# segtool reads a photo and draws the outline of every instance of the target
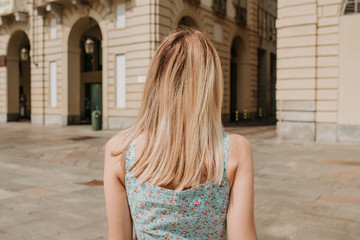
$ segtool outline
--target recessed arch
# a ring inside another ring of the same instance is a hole
[[[70,32],[69,30],[67,45],[67,88],[67,125],[74,124],[89,123],[91,119],[91,112],[96,109],[102,111],[103,108],[102,101],[102,79],[103,73],[102,69],[103,55],[102,47],[103,35],[100,27],[97,21],[90,17],[86,16],[78,19],[72,26]],[[94,49],[93,53],[86,53],[85,48],[85,44],[87,40],[91,40],[94,45]]]
[[[244,40],[239,36],[235,36],[232,42],[230,50],[230,121],[235,121],[236,114],[235,113],[237,110],[239,114],[238,117],[242,117],[247,110],[247,94],[248,88],[247,84],[248,80],[247,78],[246,63],[246,49]]]
[[[173,27],[179,26],[179,23],[183,20],[181,19],[185,18],[187,22],[184,23],[195,23],[197,27],[200,31],[203,29],[201,18],[201,16],[195,12],[194,11],[196,10],[194,10],[186,8],[181,11],[178,12],[177,16],[174,20],[172,28]]]
[[[30,54],[30,41],[28,35],[22,30],[15,30],[11,35],[8,42],[7,49],[7,65],[6,63],[7,71],[7,121],[17,121],[21,119],[30,119],[31,111],[31,91]]]
[[[102,39],[101,43],[102,49],[103,69],[107,69],[107,61],[105,60],[107,56],[107,47],[108,37],[105,23],[104,19],[106,19],[106,13],[96,11],[97,7],[95,6],[99,3],[94,2],[93,8],[80,7],[74,8],[70,8],[64,11],[63,23],[62,46],[62,62],[63,66],[68,66],[62,68],[62,103],[61,105],[64,125],[79,123],[80,115],[72,117],[69,107],[69,98],[68,85],[69,81],[68,76],[71,75],[71,64],[69,64],[69,52],[78,49],[78,53],[80,48],[71,48],[72,44],[69,45],[70,34],[73,28],[78,21],[83,18],[92,18],[98,25],[101,33]],[[102,116],[105,120],[107,116],[107,102],[103,101],[103,112]],[[107,85],[107,71],[102,71],[102,81],[105,86]],[[107,92],[105,87],[103,87],[102,95],[105,100],[107,97]]]
[[[182,27],[181,26],[191,27],[192,28],[199,29],[198,25],[194,19],[189,16],[184,16],[179,20],[178,25],[178,26]]]
[[[66,51],[67,50],[68,42],[70,35],[71,30],[72,30],[74,25],[81,19],[86,17],[94,19],[96,21],[100,28],[104,44],[105,46],[107,43],[107,39],[108,39],[106,27],[105,23],[102,20],[106,18],[106,15],[100,13],[93,9],[88,9],[84,7],[80,7],[82,8],[77,8],[77,10],[73,9],[70,12],[70,9],[64,13],[64,23],[63,21],[64,30],[62,36],[63,47]]]

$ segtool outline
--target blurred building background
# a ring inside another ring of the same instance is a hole
[[[288,139],[301,139],[315,141],[360,141],[360,109],[357,104],[360,100],[360,77],[358,72],[360,65],[360,45],[358,45],[360,24],[360,0],[278,0],[278,15],[277,26],[278,31],[277,48],[278,64],[277,77],[277,100],[278,114],[277,131],[281,138]]]
[[[5,122],[26,119],[35,124],[50,124],[65,125],[89,123],[93,109],[101,110],[103,128],[125,128],[133,123],[138,112],[147,71],[152,55],[164,36],[178,25],[185,25],[195,27],[208,34],[217,49],[222,61],[225,85],[223,115],[224,123],[261,121],[275,124],[276,106],[275,90],[276,86],[276,34],[275,23],[276,13],[276,0],[117,0],[60,0],[56,1],[42,0],[0,0],[0,121]]]

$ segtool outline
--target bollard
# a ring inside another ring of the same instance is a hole
[[[92,130],[96,131],[97,130],[101,130],[102,126],[102,115],[100,111],[98,110],[94,110],[92,113],[91,123],[92,125]]]

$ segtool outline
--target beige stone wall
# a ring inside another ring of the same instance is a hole
[[[278,1],[278,10],[277,29],[278,33],[277,46],[277,108],[278,130],[281,137],[286,138],[295,137],[296,132],[291,129],[303,129],[302,136],[297,137],[310,139],[314,138],[315,103],[316,53],[316,6],[315,1],[283,1]]]
[[[338,95],[338,86],[334,86],[334,82],[338,81],[338,65],[339,53],[329,53],[329,49],[333,48],[338,48],[339,38],[339,18],[342,1],[338,0],[323,1],[319,0],[318,3],[318,18],[317,41],[317,71],[316,94],[316,111],[315,120],[317,124],[316,138],[320,137],[323,134],[319,128],[320,124],[336,123],[338,118],[338,111],[337,107]]]
[[[343,0],[296,0],[292,1],[278,0],[278,18],[277,22],[278,34],[278,58],[277,83],[278,133],[281,138],[290,139],[298,139],[316,141],[341,141],[343,135],[351,134],[349,130],[344,131],[342,124],[351,122],[342,120],[353,115],[354,109],[350,108],[352,104],[344,90],[356,88],[355,72],[350,73],[347,68],[354,58],[358,58],[350,45],[355,45],[356,34],[353,33],[356,28],[355,21],[349,21],[349,16],[340,16]],[[352,124],[360,125],[360,121],[353,118]],[[344,33],[340,31],[340,19],[343,23]],[[343,42],[339,46],[339,38]],[[359,16],[351,16],[355,19]],[[339,73],[343,74],[341,78]]]
[[[78,71],[79,66],[69,65],[68,58],[68,52],[79,51],[75,49],[68,49],[69,36],[73,26],[82,18],[87,17],[93,18],[99,26],[102,34],[103,60],[102,82],[103,88],[103,122],[104,128],[113,127],[122,127],[122,121],[126,121],[127,118],[132,119],[137,116],[137,112],[140,104],[143,83],[138,83],[138,76],[146,75],[147,68],[150,57],[150,40],[149,14],[151,6],[148,1],[138,1],[134,4],[130,1],[114,1],[112,7],[112,12],[108,13],[103,5],[98,2],[94,2],[91,9],[87,6],[66,6],[63,10],[62,23],[57,24],[57,39],[50,39],[50,20],[54,17],[50,12],[43,21],[42,17],[37,17],[36,24],[37,37],[36,40],[37,58],[40,63],[32,74],[32,81],[38,82],[39,87],[44,85],[44,96],[41,90],[35,98],[41,100],[38,105],[34,105],[34,113],[42,114],[42,103],[44,98],[45,104],[45,115],[49,117],[47,123],[51,124],[54,123],[64,125],[68,124],[66,119],[67,115],[71,115],[74,110],[69,109],[68,106],[81,104],[79,100],[75,100],[70,97],[74,94],[82,94],[79,89],[71,92],[72,87],[69,84],[69,78]],[[115,59],[117,54],[124,54],[126,57],[126,108],[117,108],[115,102],[115,77],[116,73],[115,64]],[[51,61],[56,61],[58,70],[58,91],[57,93],[58,101],[57,107],[50,107],[50,87],[49,89],[50,71],[49,69]],[[115,13],[116,4],[126,3],[126,28],[116,28],[116,20]],[[109,126],[109,122],[111,117],[115,118],[119,117],[122,119],[115,119]],[[45,54],[44,58],[41,57],[44,50]]]
[[[2,122],[6,121],[6,117],[5,116],[7,112],[7,71],[6,66],[2,66],[1,68],[0,66],[0,111],[1,117],[0,121]],[[7,38],[8,33],[6,32],[4,28],[0,28],[0,55],[6,55],[7,44],[8,36]]]
[[[40,16],[36,17],[31,14],[31,23],[33,23],[33,37],[31,43],[31,49],[30,53],[32,62],[31,69],[31,102],[32,100],[31,119],[32,123],[39,124],[44,124],[44,115],[46,103],[45,96],[46,91],[45,86],[48,85],[47,81],[48,77],[45,75],[45,71],[46,63],[44,63],[45,53],[45,49],[43,48],[45,41],[45,33],[46,29],[43,27],[46,23],[46,19],[44,19]]]
[[[141,99],[143,83],[138,80],[143,78],[146,74],[151,54],[155,46],[154,44],[155,34],[153,30],[155,25],[155,17],[149,13],[155,11],[155,1],[149,1],[145,0],[133,1],[118,0],[111,3],[111,12],[107,11],[105,6],[98,1],[92,1],[91,6],[85,5],[74,5],[63,2],[62,21],[57,22],[56,39],[50,39],[50,20],[56,16],[51,12],[47,12],[45,18],[41,16],[33,16],[32,11],[29,12],[29,21],[25,23],[12,22],[9,26],[0,26],[0,54],[6,56],[9,40],[13,33],[19,30],[25,31],[30,39],[31,49],[30,53],[32,61],[31,70],[31,78],[32,122],[42,124],[54,124],[67,125],[67,116],[72,114],[71,105],[80,105],[79,100],[74,100],[73,96],[82,94],[78,89],[74,91],[73,86],[69,86],[69,79],[79,71],[79,65],[69,65],[69,55],[79,51],[68,44],[70,33],[74,25],[82,18],[93,18],[99,26],[102,34],[103,62],[102,80],[103,88],[103,122],[104,128],[111,127],[121,127],[123,122],[131,122],[137,114]],[[115,59],[117,54],[124,54],[126,58],[126,108],[117,108],[115,102],[115,76],[116,72]],[[7,78],[8,74],[7,67],[0,67],[0,113],[7,115],[8,97]],[[50,107],[50,61],[57,61],[57,107]],[[126,8],[125,14],[126,28],[116,28],[116,8],[117,4],[125,4]],[[112,119],[112,126],[108,126],[111,117],[120,117],[120,119]],[[45,2],[39,2],[40,6],[44,7]],[[34,28],[34,37],[30,32]],[[6,121],[2,114],[1,119]]]
[[[143,1],[136,1],[136,4],[132,5],[128,1],[128,6],[126,10],[126,27],[122,29],[116,29],[112,23],[108,23],[108,63],[108,95],[107,102],[109,110],[108,115],[113,117],[128,118],[134,118],[137,116],[142,96],[143,83],[139,83],[138,78],[146,75],[148,66],[150,61],[154,36],[153,26],[155,21],[150,14],[154,7],[153,1],[141,0]],[[126,60],[126,109],[116,108],[115,79],[116,72],[115,65],[115,59],[117,54],[125,54]],[[115,124],[113,127],[117,127]]]
[[[62,56],[61,54],[63,50],[62,45],[64,44],[63,39],[63,32],[61,24],[57,23],[56,28],[56,32],[57,36],[54,40],[50,38],[50,20],[57,17],[53,14],[49,12],[44,20],[43,34],[44,40],[41,44],[42,48],[44,48],[45,53],[43,61],[44,61],[44,68],[43,72],[45,80],[44,82],[45,86],[44,98],[45,102],[45,115],[62,115],[62,107],[65,101],[62,90],[63,80],[62,82],[64,72],[61,69],[65,68],[64,63],[62,60]],[[55,61],[57,64],[57,107],[50,107],[50,62]],[[66,23],[66,13],[63,17],[63,22]]]
[[[338,106],[339,110],[338,115],[338,120],[339,124],[354,125],[360,125],[360,107],[357,105],[360,101],[360,96],[359,92],[360,88],[359,72],[360,60],[360,47],[358,43],[359,36],[359,32],[354,29],[359,29],[360,25],[360,14],[355,14],[353,15],[347,15],[340,18],[339,30],[340,34],[339,43],[339,50],[341,54],[339,58],[339,102]]]
[[[5,115],[7,112],[7,88],[6,79],[7,77],[6,72],[6,68],[4,67],[0,67],[0,114],[2,115],[0,121],[1,122],[2,122],[6,121],[5,116]]]

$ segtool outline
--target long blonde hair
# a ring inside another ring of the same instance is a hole
[[[222,178],[224,169],[223,135],[224,131],[221,120],[221,115],[223,96],[223,78],[220,59],[215,48],[207,37],[198,30],[187,28],[181,28],[174,31],[164,39],[156,51],[151,63],[144,88],[142,102],[137,120],[132,127],[119,133],[126,133],[123,143],[112,155],[117,156],[124,152],[134,138],[138,136],[142,131],[146,132],[146,145],[142,154],[129,170],[139,181],[161,186],[173,185],[177,192],[189,187],[197,187],[201,184],[204,177],[209,181],[219,184]]]

